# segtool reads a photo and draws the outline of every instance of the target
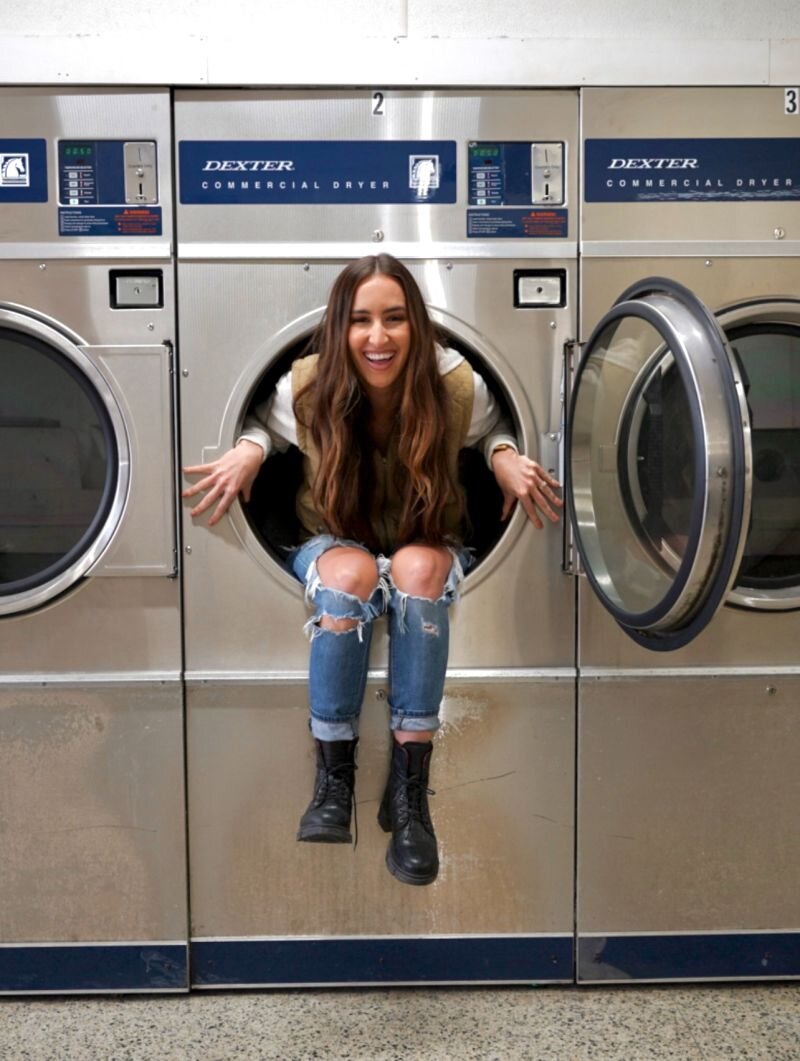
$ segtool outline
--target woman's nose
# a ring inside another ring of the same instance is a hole
[[[373,321],[373,322],[370,328],[370,341],[374,344],[381,344],[385,341],[386,335],[386,331],[383,323],[380,319]]]

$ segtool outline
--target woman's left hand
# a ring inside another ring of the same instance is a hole
[[[501,519],[506,521],[517,501],[521,503],[529,519],[537,529],[542,529],[544,525],[540,517],[540,513],[553,523],[558,523],[560,516],[554,509],[563,507],[563,500],[554,493],[562,485],[536,462],[512,449],[503,449],[495,452],[491,457],[492,468],[497,482],[503,494],[504,502]]]

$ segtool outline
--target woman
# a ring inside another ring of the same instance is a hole
[[[429,768],[447,664],[449,609],[469,558],[460,545],[464,503],[457,480],[459,450],[481,444],[504,497],[504,520],[518,499],[535,527],[542,529],[540,514],[557,523],[558,482],[535,462],[520,454],[483,380],[457,352],[439,347],[419,289],[407,268],[386,254],[358,260],[346,267],[336,280],[312,348],[320,353],[296,361],[257,416],[249,420],[235,447],[213,463],[185,469],[203,477],[182,496],[205,495],[190,512],[194,517],[215,506],[208,525],[216,523],[239,494],[247,501],[261,463],[274,450],[296,445],[304,455],[304,478],[295,506],[307,539],[289,554],[288,566],[302,583],[315,613],[307,625],[311,641],[309,688],[312,733],[316,744],[317,766],[313,799],[300,821],[298,841],[349,843],[359,714],[366,684],[372,621],[386,610],[389,624],[392,750],[390,773],[377,820],[391,836],[386,859],[390,872],[404,884],[429,884],[438,874],[437,843],[427,804]]]

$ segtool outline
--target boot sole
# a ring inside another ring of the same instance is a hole
[[[386,858],[386,864],[389,871],[396,879],[405,884],[422,886],[434,882],[438,875],[438,865],[432,873],[425,876],[415,876],[400,868],[393,860],[391,846],[387,849]]]
[[[325,828],[315,827],[299,829],[296,836],[297,841],[304,842],[327,843],[343,843],[348,844],[352,843],[352,836],[350,832],[342,828],[330,827]]]

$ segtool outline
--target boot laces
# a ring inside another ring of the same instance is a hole
[[[407,823],[418,822],[429,832],[433,833],[433,827],[425,796],[432,796],[436,794],[434,790],[428,788],[421,777],[413,775],[404,780],[407,796],[406,802],[407,818]]]
[[[355,797],[355,772],[359,767],[354,763],[343,762],[330,767],[326,766],[317,790],[317,806],[321,805],[330,797],[334,799],[349,798],[352,802],[354,849],[358,846],[358,835],[357,803]],[[352,777],[348,779],[347,772],[352,770]]]
[[[326,766],[319,783],[317,800],[319,805],[329,797],[336,798],[349,797],[353,800],[355,783],[354,774],[358,767],[353,763],[340,763],[330,767]],[[352,780],[346,774],[351,771],[353,775]]]

